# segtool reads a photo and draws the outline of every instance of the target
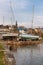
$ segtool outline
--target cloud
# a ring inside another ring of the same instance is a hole
[[[18,13],[17,15],[16,13],[16,18],[19,24],[21,25],[25,25],[27,27],[31,27],[32,25],[32,15],[31,15],[27,13]],[[43,16],[41,15],[34,15],[33,26],[34,27],[43,27]]]
[[[15,9],[22,9],[26,8],[27,5],[27,1],[25,0],[14,0],[14,1],[13,5]]]
[[[2,3],[6,1],[7,0],[0,0],[0,3]]]
[[[37,0],[36,1],[32,0],[11,0],[12,3],[11,3],[14,15],[14,22],[13,22],[14,24],[16,19],[17,20],[19,25],[25,25],[27,27],[31,27],[32,19],[32,5],[35,4],[35,8],[34,17],[34,24],[33,22],[34,26],[33,24],[34,28],[36,26],[43,26],[43,8],[41,2]],[[4,15],[5,19],[5,24],[11,24],[10,21],[11,21],[10,18],[12,12],[11,11],[10,4],[10,0],[0,0],[0,21],[4,22],[3,21],[2,19]],[[39,4],[40,2],[40,6]],[[13,15],[12,16],[13,18]],[[0,24],[1,24],[1,23],[0,22]]]

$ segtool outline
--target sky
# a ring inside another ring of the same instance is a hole
[[[43,27],[43,0],[4,0],[0,0],[0,24],[8,25],[9,23],[9,25],[13,24],[11,25],[15,24],[15,23],[17,19],[18,25],[19,25],[27,27],[32,27],[32,21],[33,7],[34,4],[34,16],[33,23],[33,27]],[[11,3],[9,2],[11,1]],[[12,20],[12,24],[11,22]]]

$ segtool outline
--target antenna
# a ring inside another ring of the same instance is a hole
[[[32,24],[31,28],[33,29],[33,25],[34,19],[34,6],[33,4],[32,16]]]

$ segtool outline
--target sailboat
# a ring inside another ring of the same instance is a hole
[[[31,34],[23,33],[22,33],[18,36],[22,39],[29,40],[39,40],[40,37],[36,35],[33,35],[31,31]],[[32,17],[32,24],[31,28],[33,29],[33,25],[34,15],[34,6],[33,4],[33,8]]]
[[[40,37],[35,35],[29,34],[25,34],[27,33],[23,34],[21,34],[18,36],[22,39],[27,40],[39,40]]]

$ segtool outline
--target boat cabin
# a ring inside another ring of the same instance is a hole
[[[2,36],[3,40],[10,40],[17,39],[18,35],[19,34],[13,33],[9,33],[7,34],[3,34]]]

